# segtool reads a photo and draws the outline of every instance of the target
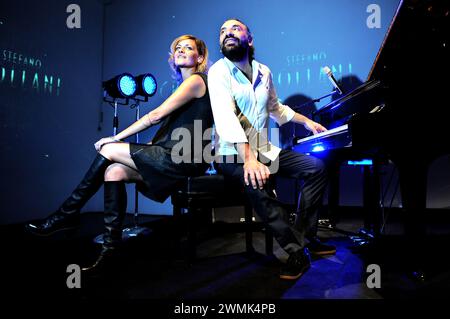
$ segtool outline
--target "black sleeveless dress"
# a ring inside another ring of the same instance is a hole
[[[166,117],[152,140],[151,144],[142,144],[130,143],[130,154],[140,174],[144,179],[144,183],[138,183],[138,190],[147,197],[158,202],[164,202],[179,185],[189,176],[196,176],[204,174],[210,164],[203,159],[203,151],[206,147],[210,147],[210,131],[213,125],[213,118],[207,86],[207,75],[202,73],[195,73],[201,76],[206,86],[206,94],[200,98],[195,98],[179,108]],[[203,139],[204,133],[207,138]]]

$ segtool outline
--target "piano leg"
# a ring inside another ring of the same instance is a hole
[[[405,214],[405,235],[420,245],[425,234],[425,230],[424,215],[426,207],[426,194],[427,172],[427,165],[417,160],[410,160],[410,163],[404,162],[398,166],[399,172],[401,194],[402,200],[402,204]]]
[[[414,278],[421,281],[425,279],[423,271],[427,257],[426,242],[425,244],[426,236],[425,214],[426,204],[427,178],[427,170],[429,162],[419,159],[411,157],[397,159],[396,163],[399,171],[400,186],[404,216],[404,229],[406,241],[406,257],[410,257],[408,263],[410,267],[410,271]]]
[[[328,163],[329,177],[329,182],[328,205],[328,215],[331,228],[335,228],[339,220],[338,208],[339,206],[339,195],[340,189],[339,191],[340,179],[340,168],[341,162],[337,161],[332,162],[334,163]]]
[[[380,179],[379,175],[380,167],[378,161],[375,159],[373,159],[373,165],[367,166],[363,166],[363,193],[364,221],[364,227],[367,232],[371,235],[373,239],[378,238],[380,234],[381,224],[381,215],[382,213],[380,203]]]

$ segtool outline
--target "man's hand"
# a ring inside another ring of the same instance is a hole
[[[318,123],[308,119],[304,124],[304,127],[309,130],[315,134],[326,131],[328,130],[325,127]]]
[[[256,160],[250,160],[245,162],[243,167],[244,169],[244,176],[245,184],[249,186],[249,179],[254,189],[258,188],[263,189],[264,185],[270,176],[270,172],[268,167]]]

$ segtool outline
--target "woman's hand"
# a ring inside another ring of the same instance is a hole
[[[112,136],[110,137],[106,137],[101,139],[94,144],[95,149],[98,151],[100,151],[103,146],[104,145],[110,143],[116,142],[120,141],[116,139]]]

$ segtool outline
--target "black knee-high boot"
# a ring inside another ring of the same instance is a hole
[[[103,237],[102,251],[96,261],[91,265],[81,269],[86,273],[98,273],[113,266],[117,256],[117,251],[121,243],[122,237],[122,226],[126,211],[127,203],[127,195],[124,181],[115,181],[111,182],[107,182],[104,182],[104,219],[105,231]]]
[[[79,226],[79,213],[81,209],[90,198],[96,193],[103,183],[104,179],[104,174],[107,167],[114,163],[98,153],[79,185],[75,188],[71,194],[56,211],[46,218],[37,222],[30,223],[26,225],[26,230],[34,234],[44,236],[50,235],[58,231],[73,228]]]

